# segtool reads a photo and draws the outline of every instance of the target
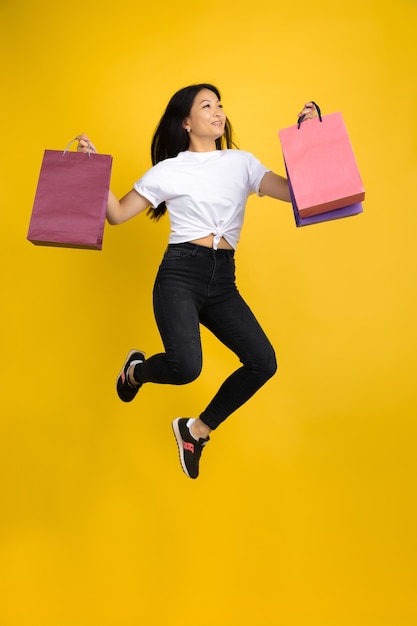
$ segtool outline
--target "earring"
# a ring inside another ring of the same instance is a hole
[[[191,129],[187,127],[186,130],[187,133],[190,133],[191,131]]]

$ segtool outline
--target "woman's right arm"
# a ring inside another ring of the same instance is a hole
[[[108,222],[112,225],[120,224],[128,220],[149,208],[150,204],[148,200],[133,189],[119,200],[117,198],[111,190],[109,190],[108,202],[106,216]],[[83,134],[77,137],[78,140],[77,151],[85,153],[92,149],[92,144],[86,135]]]
[[[108,202],[106,216],[108,222],[112,225],[120,224],[128,220],[137,215],[146,209],[149,208],[150,204],[148,200],[139,194],[136,190],[133,189],[119,200],[117,198],[111,190],[109,190]]]

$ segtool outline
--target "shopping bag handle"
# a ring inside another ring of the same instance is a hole
[[[314,105],[314,106],[317,112],[320,122],[322,122],[322,119],[320,107],[319,108],[318,104],[313,101],[310,102]],[[298,128],[299,130],[301,126],[301,125],[305,118],[305,115],[303,115],[299,117],[297,122]]]
[[[97,151],[94,145],[89,140],[88,145],[88,154],[89,158],[91,156],[91,152],[96,153],[97,153]],[[71,140],[63,152],[63,155],[65,155],[68,150],[73,143],[78,140],[78,137],[75,137],[75,138]]]

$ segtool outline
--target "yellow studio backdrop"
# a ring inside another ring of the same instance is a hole
[[[410,0],[385,3],[363,0],[284,3],[267,1],[214,4],[80,2],[62,3],[1,0],[0,11],[1,85],[1,323],[2,333],[0,447],[0,626],[410,626],[416,624],[416,322],[416,60],[417,3]],[[180,468],[170,422],[177,415],[198,415],[227,374],[236,367],[236,359],[203,330],[204,366],[201,378],[186,387],[146,386],[132,405],[122,405],[114,391],[115,379],[127,349],[138,346],[150,354],[162,348],[150,305],[152,285],[168,237],[168,221],[154,224],[143,215],[119,227],[106,226],[103,252],[35,247],[25,240],[44,149],[63,149],[75,134],[87,132],[101,152],[114,155],[112,189],[121,197],[150,165],[149,148],[153,130],[170,96],[182,86],[204,80],[218,84],[240,148],[253,152],[264,164],[284,173],[277,129],[293,124],[304,101],[315,99],[326,113],[342,110],[366,187],[363,216],[296,230],[290,206],[252,196],[237,256],[239,285],[277,349],[279,374],[213,435],[198,481],[187,480]]]

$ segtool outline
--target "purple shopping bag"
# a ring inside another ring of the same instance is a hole
[[[37,245],[82,248],[101,250],[102,246],[105,220],[111,173],[112,159],[111,155],[50,150],[45,150],[33,206],[27,239]]]

